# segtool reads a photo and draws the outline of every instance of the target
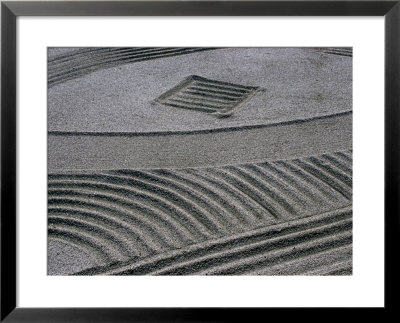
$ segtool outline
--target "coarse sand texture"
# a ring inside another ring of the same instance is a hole
[[[116,48],[48,48],[48,275],[352,275],[352,49],[335,47],[317,48]]]

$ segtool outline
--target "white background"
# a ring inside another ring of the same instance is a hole
[[[383,306],[383,276],[384,162],[384,18],[289,18],[267,17],[184,18],[146,17],[120,18],[58,18],[18,17],[18,231],[18,307],[186,307],[191,306],[224,307]],[[303,277],[297,276],[231,277],[68,277],[46,276],[47,197],[46,148],[46,89],[46,46],[318,46],[354,46],[354,125],[353,129],[354,157],[353,169],[354,217],[354,276],[336,277]]]

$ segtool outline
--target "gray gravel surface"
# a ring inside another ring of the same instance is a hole
[[[294,48],[221,48],[166,57],[152,57],[144,61],[128,62],[123,60],[102,66],[102,55],[108,55],[108,48],[97,56],[87,49],[79,64],[91,64],[90,57],[96,58],[95,67],[48,84],[48,275],[91,274],[142,275],[348,275],[352,274],[352,62],[351,49]],[[223,116],[170,106],[157,99],[192,75],[237,85],[257,87],[256,92],[234,108],[231,115]],[[68,74],[75,61],[70,59],[78,48],[49,48],[47,57],[54,62],[62,56],[65,61],[53,69]],[[121,56],[118,50],[106,59]]]

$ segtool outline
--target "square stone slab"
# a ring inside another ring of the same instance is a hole
[[[170,90],[166,92],[156,99],[157,102],[173,107],[201,111],[223,115],[229,115],[233,109],[252,96],[259,87],[247,86],[209,79],[195,75],[191,75]]]

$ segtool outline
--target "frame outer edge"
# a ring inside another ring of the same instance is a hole
[[[1,5],[1,295],[1,321],[16,307],[16,16],[3,2]]]
[[[59,16],[76,15],[76,8],[60,12],[66,8],[53,8],[45,2],[32,2],[22,1],[18,3],[7,1],[1,3],[1,160],[1,262],[0,321],[15,322],[37,320],[41,322],[60,322],[71,319],[75,322],[81,322],[85,319],[94,318],[90,314],[107,311],[116,314],[111,321],[127,322],[124,314],[139,314],[139,319],[150,322],[152,317],[142,309],[44,309],[16,308],[16,171],[16,16],[22,15],[31,16],[55,14]],[[400,119],[400,97],[399,93],[400,83],[400,67],[399,63],[400,51],[400,1],[381,1],[381,5],[365,10],[356,10],[353,6],[348,15],[355,15],[362,16],[368,11],[373,16],[385,15],[385,130],[385,306],[393,309],[396,305],[394,298],[398,281],[388,281],[388,277],[395,278],[397,274],[395,264],[397,248],[389,243],[389,235],[394,238],[399,236],[399,183],[400,171],[399,167],[400,155],[399,131]],[[196,310],[184,309],[169,309],[171,311],[182,310],[186,312],[186,318],[190,319]],[[151,309],[160,314],[170,311],[168,309]],[[394,253],[390,260],[387,256],[389,248]],[[393,301],[389,303],[389,292],[393,292],[392,297]],[[175,311],[174,321],[179,322],[179,317]],[[230,309],[223,312],[229,318],[228,312],[235,311]],[[89,15],[99,15],[92,11]],[[103,316],[103,322],[108,320]],[[380,9],[373,12],[376,8]]]
[[[1,321],[16,307],[16,199],[16,16],[3,2],[1,5],[1,265]]]
[[[396,4],[397,0],[358,0],[354,1],[338,0],[310,0],[306,1],[296,0],[267,0],[231,1],[223,0],[163,1],[122,1],[115,1],[4,1],[17,16],[380,16],[384,15]]]
[[[385,143],[384,147],[385,151],[385,256],[385,308],[389,308],[393,310],[399,305],[395,303],[395,297],[398,293],[399,279],[396,262],[398,253],[398,242],[395,238],[400,236],[400,193],[399,189],[400,177],[400,79],[400,1],[385,15]]]

